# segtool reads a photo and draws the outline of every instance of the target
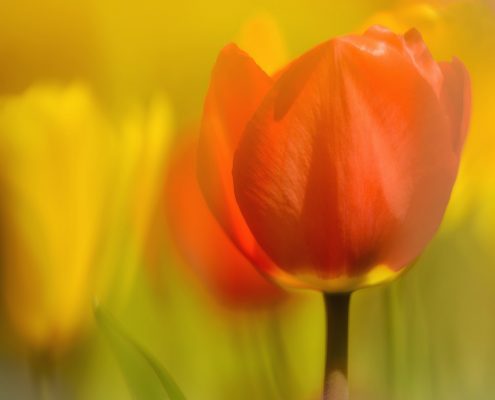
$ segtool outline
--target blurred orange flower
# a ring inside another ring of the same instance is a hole
[[[331,40],[312,49],[273,77],[269,76],[247,55],[231,44],[221,52],[213,71],[202,122],[199,155],[200,183],[209,206],[220,223],[242,251],[260,268],[274,279],[291,286],[304,286],[330,292],[344,292],[391,279],[416,258],[435,233],[444,213],[456,175],[470,115],[470,87],[468,73],[460,61],[435,63],[418,32],[412,29],[402,37],[376,25],[361,36],[350,35]]]
[[[246,258],[235,246],[219,225],[208,209],[200,190],[196,172],[196,157],[197,143],[195,136],[185,135],[175,146],[169,167],[168,178],[166,184],[166,200],[167,218],[172,235],[180,253],[207,285],[211,291],[224,306],[235,309],[255,309],[276,306],[286,296],[283,291],[263,278]]]

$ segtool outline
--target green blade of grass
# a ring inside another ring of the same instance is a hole
[[[124,375],[125,379],[133,398],[137,400],[186,400],[185,396],[168,371],[161,365],[159,361],[148,352],[126,333],[112,316],[99,305],[95,305],[94,311],[96,320],[100,329],[106,337]]]

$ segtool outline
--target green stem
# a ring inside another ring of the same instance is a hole
[[[57,397],[55,395],[54,380],[54,372],[51,366],[44,366],[31,364],[32,370],[32,376],[36,399],[41,400],[51,400]]]
[[[326,364],[324,382],[324,389],[323,400],[349,400],[349,394],[347,374],[348,352],[348,329],[350,296],[349,292],[340,294],[324,294],[324,298],[326,313],[326,326],[327,330],[326,337],[327,342],[326,355]]]

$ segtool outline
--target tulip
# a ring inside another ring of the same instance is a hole
[[[463,154],[463,160],[452,196],[453,207],[449,206],[445,220],[446,229],[456,229],[464,221],[473,219],[472,211],[478,212],[485,208],[484,204],[493,204],[491,200],[493,183],[493,175],[490,168],[485,168],[493,161],[493,150],[495,146],[491,133],[495,128],[492,116],[491,98],[495,85],[495,80],[492,72],[495,64],[495,59],[492,55],[495,44],[495,14],[488,3],[480,2],[449,2],[441,1],[437,4],[417,3],[404,3],[371,16],[367,25],[374,24],[384,25],[394,30],[402,30],[412,26],[420,28],[423,36],[427,42],[432,53],[440,57],[452,54],[460,56],[470,72],[473,94],[473,101],[477,106],[473,111],[470,127],[470,137]],[[481,215],[480,226],[493,226],[490,215]],[[480,232],[482,240],[486,236],[484,232]]]
[[[42,85],[34,86],[22,94],[4,98],[0,107],[0,189],[3,193],[0,208],[1,283],[0,294],[9,328],[19,347],[35,360],[40,358],[54,361],[72,350],[90,328],[94,297],[120,301],[132,282],[135,268],[139,261],[147,228],[156,199],[156,180],[161,180],[160,174],[169,131],[166,105],[159,100],[152,103],[148,113],[133,112],[117,124],[104,113],[88,88],[81,83],[65,87]]]
[[[169,223],[174,241],[186,262],[194,268],[207,284],[212,294],[230,310],[271,308],[280,302],[283,292],[260,276],[253,265],[252,260],[240,251],[222,229],[209,211],[198,184],[196,171],[197,161],[197,140],[193,139],[194,135],[186,134],[176,145],[169,167],[165,198],[167,219]],[[273,72],[279,69],[287,59],[284,40],[276,22],[269,14],[263,13],[246,20],[237,35],[236,42],[239,47],[256,55],[259,64],[264,70]]]
[[[168,176],[165,189],[166,212],[168,224],[174,241],[178,250],[185,260],[195,271],[221,305],[234,311],[243,310],[270,309],[277,306],[284,297],[283,291],[262,277],[248,260],[232,242],[209,211],[201,193],[196,175],[196,154],[197,142],[193,136],[187,135],[174,146],[168,170]]]
[[[53,355],[65,352],[86,329],[91,312],[92,288],[95,283],[96,262],[99,240],[103,238],[102,225],[110,176],[107,165],[112,136],[107,122],[96,106],[88,90],[79,84],[64,89],[48,86],[34,87],[22,94],[5,99],[0,110],[0,185],[2,192],[2,203],[0,207],[1,226],[2,266],[1,295],[9,325],[20,343],[32,353]]]
[[[388,386],[391,398],[401,397],[393,394],[400,388],[408,392],[419,389],[418,396],[424,398],[431,389],[429,384],[417,386],[416,382],[429,379],[435,369],[444,371],[443,378],[434,378],[435,396],[439,398],[450,396],[441,389],[452,388],[451,374],[478,376],[481,370],[487,370],[478,362],[469,362],[476,350],[469,347],[477,333],[493,331],[493,319],[481,316],[484,311],[491,312],[483,306],[491,301],[481,296],[485,291],[492,293],[490,273],[493,269],[492,244],[494,222],[493,201],[494,176],[492,167],[495,144],[494,140],[495,122],[492,115],[493,93],[495,89],[495,78],[493,72],[495,65],[495,15],[486,2],[441,1],[434,4],[402,1],[366,20],[365,25],[381,24],[395,31],[403,31],[413,26],[419,29],[432,54],[439,59],[455,54],[462,59],[470,75],[473,107],[468,137],[463,150],[462,161],[449,204],[443,220],[439,240],[435,242],[416,270],[400,283],[382,291],[381,308],[384,314],[371,317],[377,324],[386,327],[388,355],[383,358],[387,371],[380,373],[384,378],[396,381]],[[433,358],[429,349],[442,347],[443,338],[454,330],[460,332],[456,342],[455,361],[441,355],[452,349],[439,350]],[[366,326],[370,320],[363,315],[353,329],[360,332],[360,326]],[[462,287],[462,296],[451,297],[448,292],[457,287]],[[466,256],[469,261],[470,284],[466,285]],[[457,388],[459,398],[468,398],[473,396]],[[452,243],[460,240],[464,249],[473,249],[467,253]],[[480,325],[469,322],[469,329],[462,329],[473,316]],[[354,306],[352,313],[359,315],[361,311]],[[371,377],[370,370],[358,372]],[[448,287],[442,285],[448,275]],[[446,310],[456,310],[450,315]],[[475,343],[482,342],[477,336]],[[360,365],[370,364],[363,361]],[[368,313],[364,308],[362,314]]]
[[[160,205],[161,183],[164,178],[164,168],[167,159],[172,122],[171,108],[167,100],[162,95],[155,95],[146,107],[136,105],[127,111],[117,127],[118,137],[116,144],[114,165],[115,175],[111,200],[113,206],[109,212],[112,223],[109,227],[111,234],[107,237],[108,251],[103,255],[106,266],[103,286],[111,288],[107,301],[112,303],[112,307],[122,307],[129,295],[146,254],[153,219],[157,209]]]
[[[281,340],[279,326],[289,296],[280,288],[263,277],[226,234],[209,210],[200,190],[196,173],[197,135],[185,133],[181,135],[172,148],[163,193],[163,209],[158,224],[165,228],[171,239],[179,259],[186,268],[185,272],[191,283],[197,282],[208,300],[212,300],[213,310],[218,311],[236,339],[235,353],[236,377],[235,385],[256,397],[261,392],[269,392],[273,396],[272,388],[264,387],[265,379],[259,379],[264,373],[271,374],[282,396],[289,398],[291,388],[285,383],[290,377],[290,371],[285,362],[285,349]],[[240,338],[256,338],[258,343],[260,331],[273,353],[272,364],[267,365],[259,350],[253,354],[257,372],[255,377],[243,361],[239,363],[238,358],[242,353],[246,344]]]
[[[434,235],[442,219],[456,177],[470,114],[470,85],[467,71],[458,59],[437,63],[431,56],[418,31],[412,29],[402,36],[375,25],[361,36],[351,35],[332,39],[307,52],[273,76],[269,76],[247,55],[231,44],[221,52],[214,69],[205,103],[199,151],[199,176],[205,197],[213,214],[242,251],[270,278],[287,286],[306,287],[325,292],[328,342],[325,399],[347,399],[347,323],[350,291],[394,278],[416,259]]]

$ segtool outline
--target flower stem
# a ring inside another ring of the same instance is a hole
[[[326,365],[324,381],[324,389],[323,400],[349,400],[349,394],[347,372],[348,346],[348,325],[349,315],[350,293],[344,293],[340,294],[324,294],[324,298],[326,314],[326,326],[327,330],[326,339]]]
[[[43,359],[36,359],[35,361],[31,361],[31,368],[32,380],[35,398],[39,400],[51,400],[56,398],[55,387],[55,371],[53,367],[47,360]]]

